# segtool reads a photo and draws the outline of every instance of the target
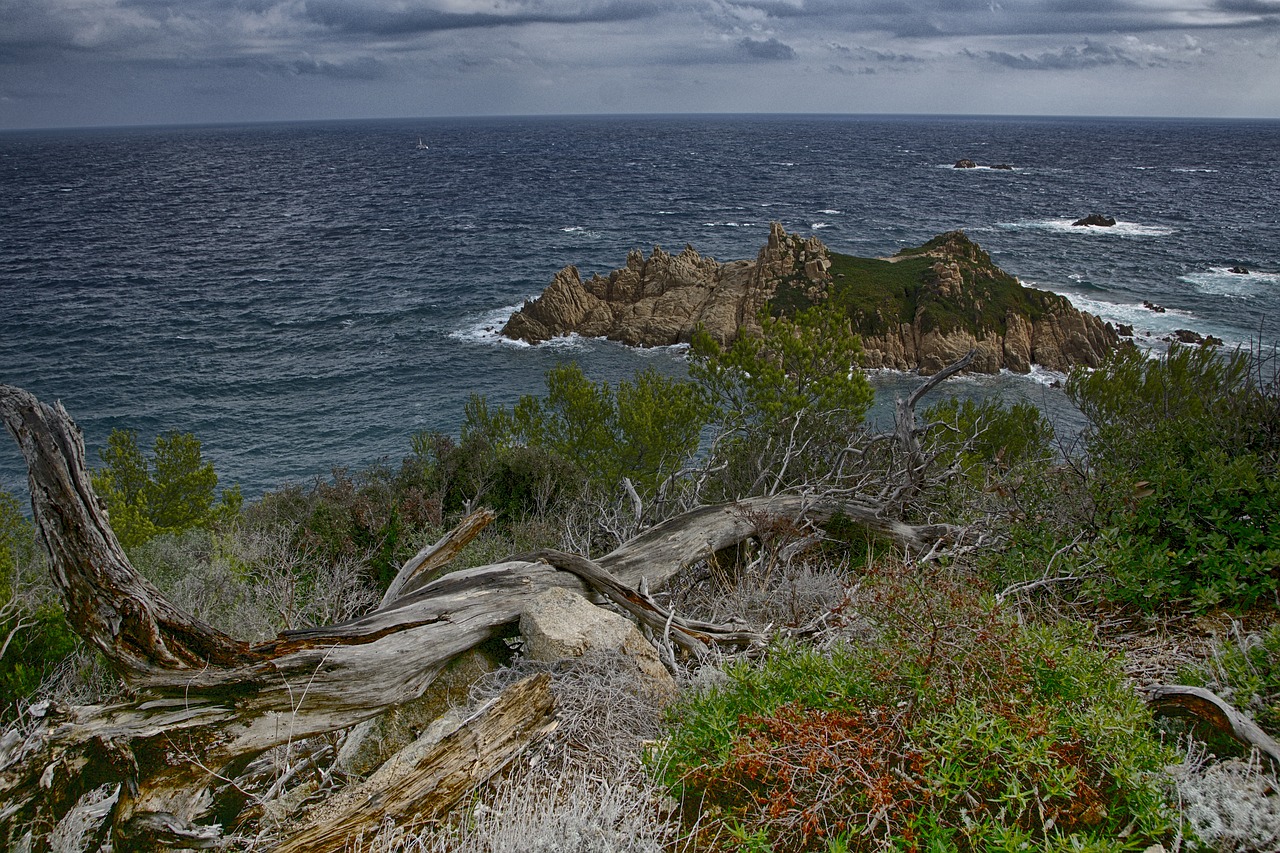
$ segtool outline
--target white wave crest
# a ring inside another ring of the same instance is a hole
[[[1192,273],[1182,276],[1179,280],[1192,285],[1201,293],[1235,299],[1251,299],[1259,296],[1280,286],[1280,273],[1270,272],[1262,272],[1251,270],[1247,273],[1237,273],[1226,267],[1215,267],[1207,271]]]
[[[1063,219],[1028,220],[1006,223],[999,223],[998,227],[1013,230],[1031,229],[1067,233],[1082,236],[1145,237],[1166,237],[1175,233],[1175,229],[1159,226],[1145,225],[1133,222],[1119,221],[1113,226],[1073,226],[1074,219]]]
[[[523,307],[523,302],[499,308],[466,319],[463,326],[447,334],[450,339],[471,343],[523,347],[530,347],[527,342],[511,339],[501,335],[501,330],[513,313]]]

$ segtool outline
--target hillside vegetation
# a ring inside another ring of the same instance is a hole
[[[284,630],[337,623],[374,608],[401,564],[475,508],[491,507],[498,518],[453,561],[451,571],[549,547],[594,558],[690,508],[779,494],[849,501],[888,523],[951,531],[928,548],[907,547],[851,516],[774,522],[742,546],[695,562],[671,580],[658,598],[680,616],[744,625],[769,637],[767,644],[690,656],[653,635],[679,687],[676,695],[655,693],[606,656],[546,665],[524,659],[518,634],[489,650],[503,665],[489,675],[464,679],[452,702],[495,694],[531,670],[550,672],[562,722],[552,737],[432,828],[393,826],[349,840],[349,850],[802,851],[1275,850],[1280,842],[1280,797],[1271,768],[1210,727],[1152,714],[1141,688],[1166,681],[1209,687],[1273,734],[1280,732],[1280,397],[1273,354],[1174,347],[1163,360],[1123,347],[1096,370],[1072,372],[1066,391],[1089,421],[1080,446],[1063,445],[1035,407],[951,400],[942,385],[890,435],[873,433],[862,420],[872,399],[850,317],[885,323],[922,313],[942,328],[959,321],[950,308],[930,314],[929,258],[913,254],[891,262],[833,255],[833,295],[817,305],[784,287],[761,332],[724,346],[705,335],[695,338],[687,381],[644,372],[618,385],[593,382],[573,363],[549,372],[545,391],[504,408],[473,397],[459,435],[417,434],[401,460],[283,487],[249,503],[220,485],[195,436],[167,433],[145,451],[134,433],[116,432],[101,451],[94,481],[132,563],[178,607],[240,639],[267,639]],[[5,722],[20,734],[36,701],[111,702],[124,689],[101,658],[69,629],[30,524],[10,495],[0,495],[0,678]],[[275,769],[241,781],[243,810],[223,816],[226,849],[272,850],[361,774],[335,767],[345,732],[281,751]],[[1049,310],[1035,293],[996,275],[967,283],[966,319],[999,324],[1015,299],[1026,312]],[[95,849],[87,829],[67,849]]]

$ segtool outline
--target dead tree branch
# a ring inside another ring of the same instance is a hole
[[[455,572],[428,581],[423,573],[443,562],[485,523],[479,513],[444,539],[440,548],[405,567],[400,592],[370,614],[331,626],[284,632],[272,640],[252,645],[230,637],[179,610],[133,568],[112,531],[104,506],[92,490],[81,434],[62,406],[47,406],[23,390],[0,385],[0,417],[16,439],[28,466],[34,518],[73,628],[104,655],[133,690],[133,699],[112,706],[33,707],[24,733],[0,741],[0,846],[13,845],[28,831],[40,832],[33,849],[45,849],[49,832],[92,790],[119,784],[121,792],[102,818],[117,849],[188,847],[217,841],[218,791],[267,749],[348,727],[422,695],[441,669],[458,655],[511,629],[534,596],[554,586],[587,592],[580,576],[609,587],[599,574],[574,576],[545,563],[515,560]],[[596,561],[603,573],[632,591],[643,582],[658,590],[681,568],[757,535],[780,519],[822,523],[837,513],[909,548],[924,550],[961,532],[947,525],[909,525],[886,517],[882,507],[870,501],[778,495],[692,510],[654,527]],[[692,636],[707,627],[690,624]]]
[[[1144,689],[1148,705],[1158,715],[1190,717],[1206,725],[1218,735],[1230,737],[1248,748],[1255,749],[1275,767],[1280,769],[1280,745],[1250,719],[1211,691],[1200,687],[1181,685],[1154,685]]]

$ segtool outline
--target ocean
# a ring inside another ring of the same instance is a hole
[[[672,116],[449,119],[8,132],[0,137],[0,380],[63,403],[84,430],[91,461],[113,428],[136,429],[144,441],[169,430],[195,433],[226,486],[238,482],[248,495],[405,455],[417,430],[456,432],[471,393],[501,404],[542,390],[546,369],[573,358],[595,379],[614,381],[648,365],[676,375],[685,369],[680,350],[633,350],[605,341],[570,339],[531,347],[502,340],[495,333],[507,316],[569,263],[588,274],[619,268],[632,247],[695,248],[720,260],[755,257],[773,220],[849,255],[884,256],[950,229],[962,228],[1025,284],[1066,294],[1078,307],[1133,327],[1148,344],[1180,327],[1220,337],[1230,345],[1275,341],[1280,298],[1280,122],[843,116]],[[1031,399],[1070,423],[1069,407],[1048,374],[958,379],[961,394]],[[25,497],[25,468],[11,440],[0,440],[0,487]],[[882,407],[913,380],[900,375],[875,376]],[[1096,212],[1117,218],[1115,228],[1074,228],[1072,220]],[[951,167],[963,157],[982,164],[976,170]]]

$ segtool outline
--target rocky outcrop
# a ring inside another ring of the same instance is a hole
[[[658,346],[689,342],[694,330],[700,325],[722,343],[732,340],[740,331],[759,332],[758,314],[783,281],[803,281],[815,297],[830,284],[830,260],[825,246],[815,238],[803,239],[787,233],[776,223],[755,262],[741,261],[721,264],[688,246],[676,256],[656,247],[647,259],[638,249],[628,255],[626,266],[604,276],[596,275],[583,282],[576,266],[562,268],[541,296],[524,304],[503,327],[502,335],[534,343],[573,333],[591,337],[604,337],[637,346]]]
[[[863,336],[864,367],[919,371],[923,373],[935,373],[973,349],[979,350],[969,370],[980,373],[996,373],[1003,369],[1026,374],[1033,364],[1064,373],[1077,363],[1095,368],[1118,343],[1118,337],[1113,327],[1093,315],[1079,311],[1067,305],[1061,310],[1047,313],[1034,321],[1014,312],[1006,315],[1006,329],[934,331],[922,332],[917,324],[902,324],[888,334]]]
[[[1072,225],[1078,227],[1092,226],[1093,227],[1112,227],[1117,224],[1116,220],[1112,217],[1100,214],[1094,213],[1073,222]]]
[[[770,303],[775,311],[803,308],[838,294],[864,344],[864,367],[935,372],[976,347],[978,354],[970,369],[977,372],[1029,371],[1033,363],[1061,372],[1078,363],[1096,367],[1119,340],[1114,328],[1094,316],[1076,310],[1065,297],[1028,288],[998,268],[987,253],[960,231],[950,232],[890,259],[858,259],[832,254],[818,239],[788,234],[776,222],[755,261],[717,262],[687,247],[677,256],[656,247],[648,258],[633,250],[624,268],[583,281],[575,266],[560,270],[542,296],[526,303],[507,323],[502,334],[535,343],[571,333],[614,339],[631,345],[654,346],[688,342],[699,325],[724,345],[743,333],[758,334],[760,310]]]

